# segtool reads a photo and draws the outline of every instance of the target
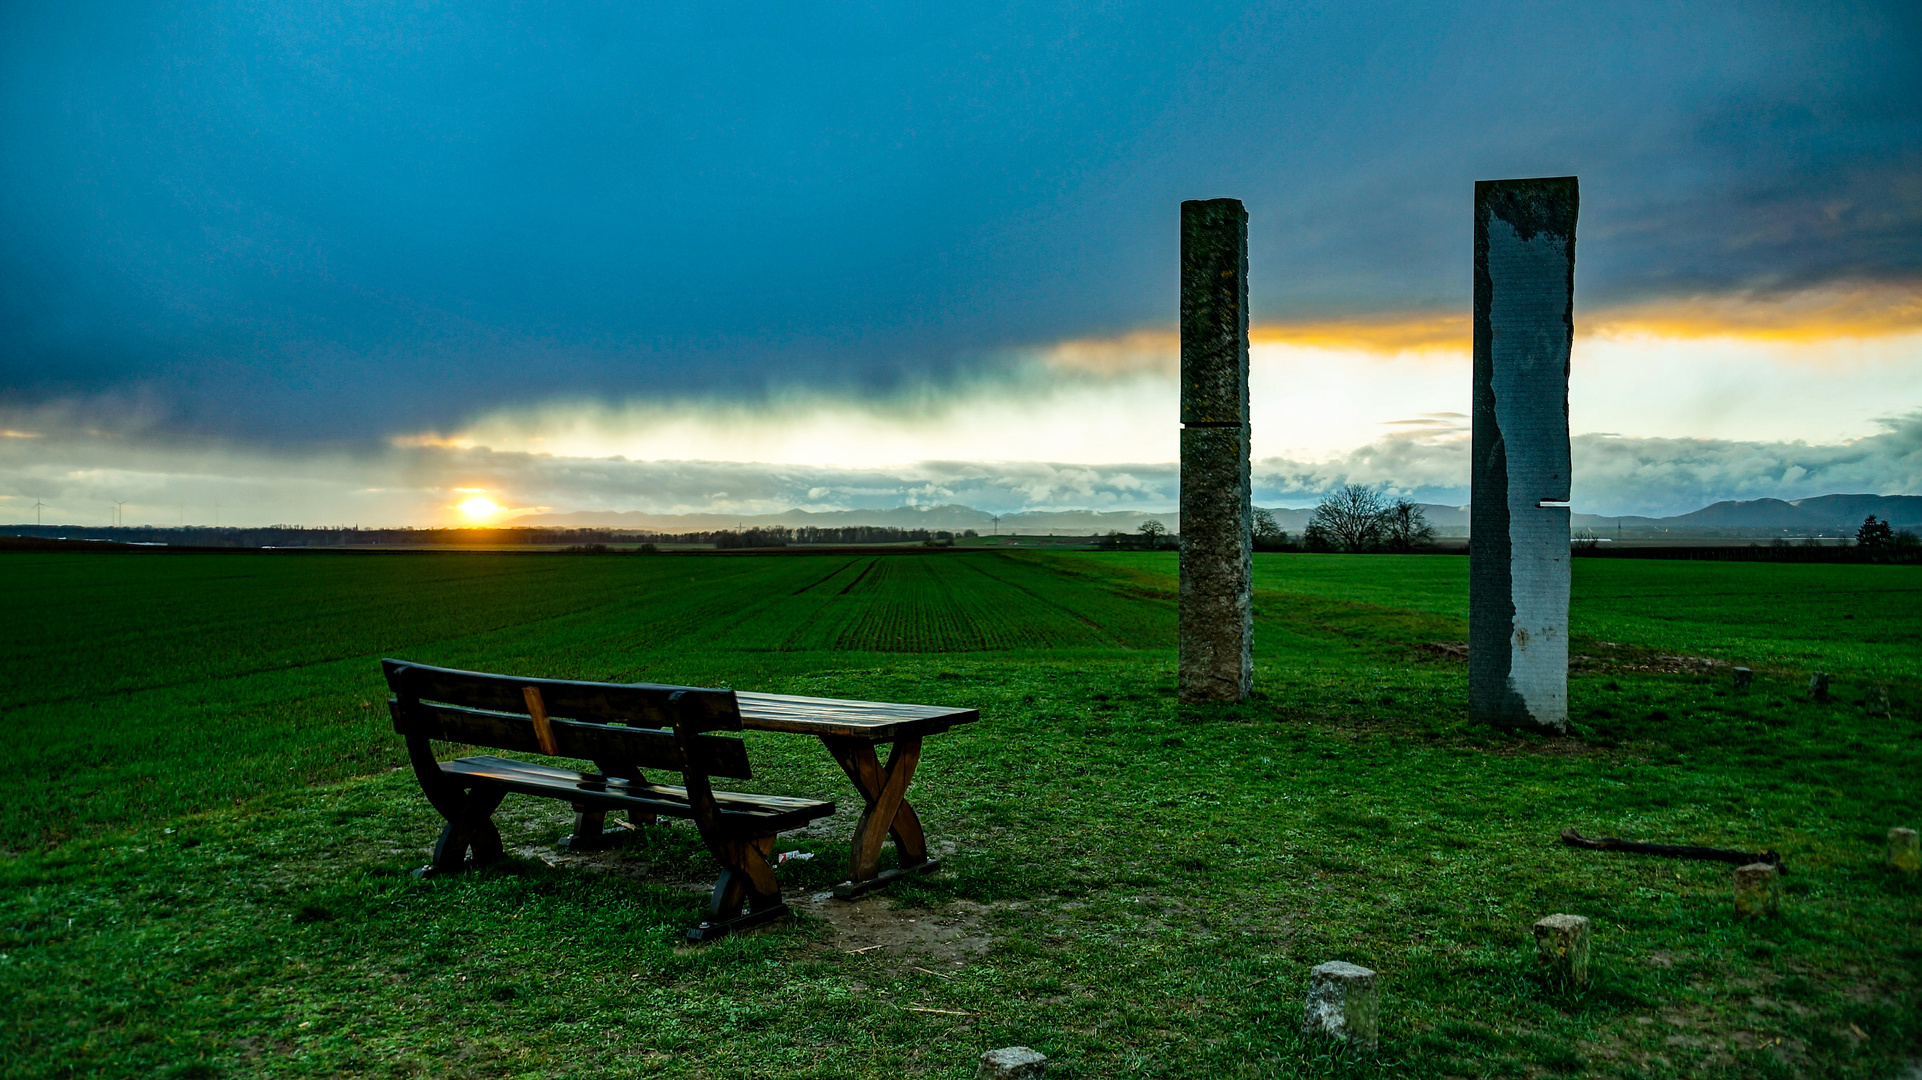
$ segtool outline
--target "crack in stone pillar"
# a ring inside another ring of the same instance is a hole
[[[1566,731],[1567,714],[1568,611],[1570,588],[1569,514],[1571,471],[1567,393],[1572,335],[1572,301],[1578,190],[1576,177],[1477,182],[1475,204],[1473,413],[1472,420],[1469,704],[1471,719],[1503,727]]]
[[[1181,457],[1178,698],[1185,702],[1245,700],[1252,687],[1252,571],[1248,373],[1247,212],[1237,199],[1216,199],[1181,203]]]

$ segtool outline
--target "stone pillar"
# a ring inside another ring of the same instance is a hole
[[[1908,828],[1897,827],[1889,829],[1887,865],[1892,869],[1908,875],[1915,875],[1922,870],[1922,844],[1918,844],[1918,831]]]
[[[1247,213],[1238,199],[1216,199],[1181,203],[1181,455],[1178,665],[1179,699],[1184,702],[1244,700],[1252,686],[1252,585],[1248,360]]]
[[[1591,923],[1586,917],[1566,914],[1554,914],[1537,921],[1533,927],[1537,948],[1538,961],[1552,986],[1559,987],[1585,987],[1589,981],[1589,964],[1591,948]]]
[[[1738,915],[1749,918],[1766,918],[1778,914],[1780,909],[1779,868],[1773,863],[1754,863],[1737,868],[1734,872],[1735,908]]]
[[[1045,1080],[1047,1057],[1027,1047],[1010,1047],[990,1050],[982,1054],[977,1067],[976,1080]]]
[[[1506,727],[1565,732],[1567,712],[1568,614],[1570,587],[1569,512],[1571,473],[1567,396],[1572,330],[1574,247],[1579,194],[1576,177],[1477,182],[1475,208],[1469,705],[1471,719]]]
[[[1332,961],[1312,968],[1302,1034],[1307,1037],[1326,1037],[1343,1041],[1356,1048],[1372,1051],[1378,1047],[1380,998],[1377,972],[1351,963]]]

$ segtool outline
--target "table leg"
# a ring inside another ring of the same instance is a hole
[[[865,808],[855,827],[851,843],[849,879],[834,887],[835,895],[846,900],[904,875],[937,869],[938,862],[927,857],[925,837],[917,815],[905,797],[921,752],[921,737],[907,736],[894,741],[886,768],[880,764],[872,742],[824,734],[822,740],[864,799]],[[877,869],[881,845],[891,835],[895,842],[899,866],[884,873]]]

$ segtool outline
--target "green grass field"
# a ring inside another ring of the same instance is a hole
[[[10,1076],[970,1076],[982,1049],[1023,1043],[1051,1055],[1050,1076],[1891,1076],[1922,1051],[1920,888],[1880,866],[1886,829],[1922,825],[1922,573],[1906,567],[1577,560],[1569,739],[1506,738],[1465,724],[1465,665],[1444,646],[1466,639],[1465,558],[1258,555],[1257,697],[1243,707],[1185,708],[1173,704],[1175,556],[1167,553],[983,553],[587,558],[530,554],[4,555],[0,569],[15,614],[0,630],[10,765],[0,786],[0,1074]],[[978,706],[984,721],[930,741],[913,796],[948,868],[855,906],[806,899],[840,877],[853,792],[818,745],[751,734],[757,789],[838,798],[844,816],[786,841],[819,857],[782,869],[795,920],[700,949],[679,943],[714,869],[690,827],[663,825],[610,854],[563,855],[564,807],[511,798],[501,814],[511,859],[453,880],[410,879],[438,827],[387,724],[379,656],[482,669]],[[1791,869],[1783,918],[1750,925],[1733,916],[1728,866],[1569,850],[1555,836],[1569,824],[1593,834],[1782,851]],[[1350,1062],[1296,1036],[1309,966],[1332,958],[1376,967],[1384,983],[1383,1051]],[[1559,910],[1596,920],[1596,982],[1584,993],[1557,993],[1534,974],[1530,923]],[[1811,669],[1834,672],[1836,701],[1816,705],[1801,690]],[[1755,690],[1735,697],[1719,662],[1756,668]],[[1889,689],[1894,718],[1870,718],[1860,702],[1875,686]]]

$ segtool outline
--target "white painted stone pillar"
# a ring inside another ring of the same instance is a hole
[[[1567,719],[1568,610],[1570,587],[1569,507],[1571,475],[1567,396],[1571,344],[1575,226],[1579,208],[1576,177],[1477,182],[1474,241],[1474,352],[1471,484],[1470,719],[1505,727],[1565,731]]]

